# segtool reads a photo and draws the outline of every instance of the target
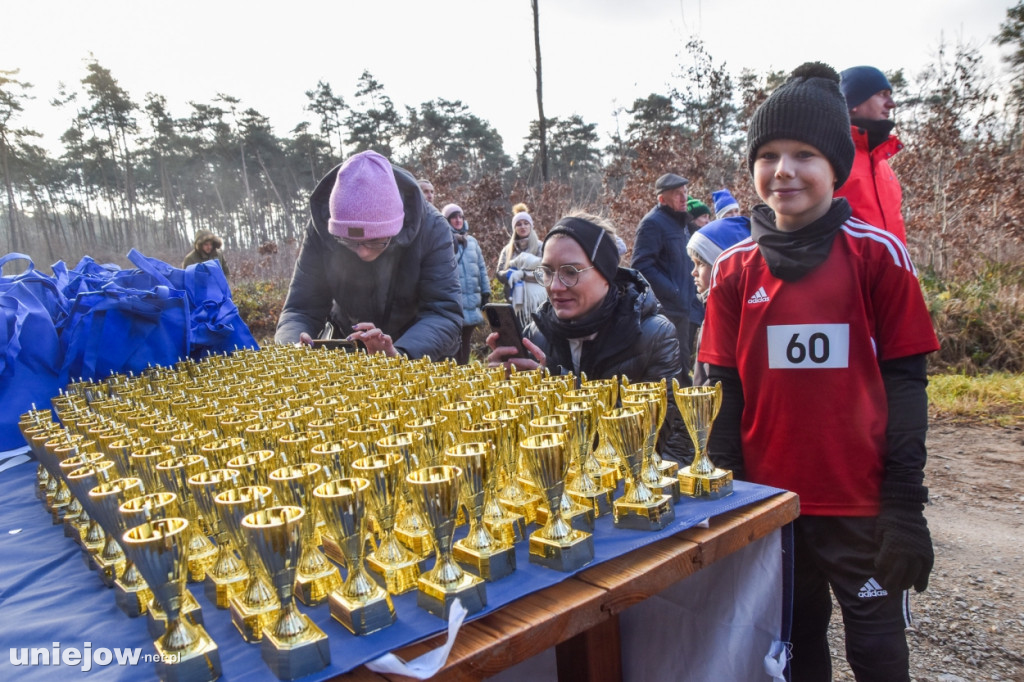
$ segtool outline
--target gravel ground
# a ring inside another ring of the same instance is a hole
[[[927,592],[911,596],[915,627],[907,630],[911,659],[911,678],[917,682],[1024,681],[1024,429],[933,423],[928,436],[929,460],[925,476],[931,497],[926,513],[935,547],[936,561]],[[845,660],[841,620],[836,606],[830,630],[835,680],[854,680]]]

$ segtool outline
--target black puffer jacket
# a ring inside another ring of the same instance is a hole
[[[583,343],[580,359],[580,370],[590,379],[601,379],[622,376],[628,377],[630,383],[666,380],[669,392],[669,408],[659,441],[659,452],[685,464],[692,455],[680,416],[671,396],[671,379],[679,376],[681,369],[678,341],[674,325],[660,311],[660,306],[647,281],[638,271],[619,267],[614,283],[619,289],[619,301],[604,327],[592,340]],[[546,323],[554,314],[550,302],[545,302],[523,334],[545,352],[547,368],[554,374],[572,373],[573,367],[568,339],[555,337],[551,325]]]
[[[276,343],[295,343],[303,331],[318,337],[329,319],[333,323],[338,335],[345,336],[357,322],[372,322],[393,338],[396,349],[412,358],[428,355],[434,360],[452,356],[460,345],[463,314],[461,290],[456,269],[450,226],[437,210],[426,202],[414,178],[404,169],[393,167],[405,214],[402,229],[383,253],[373,262],[364,262],[352,251],[338,243],[328,231],[329,201],[339,166],[330,171],[320,182],[310,197],[311,214],[275,337]]]

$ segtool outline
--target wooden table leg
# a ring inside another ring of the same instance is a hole
[[[621,649],[618,614],[613,614],[606,620],[557,645],[556,650],[557,670],[559,682],[620,682],[622,678]]]

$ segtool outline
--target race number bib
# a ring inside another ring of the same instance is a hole
[[[788,369],[847,368],[849,357],[849,324],[803,324],[801,325],[776,325],[767,327],[769,369]]]

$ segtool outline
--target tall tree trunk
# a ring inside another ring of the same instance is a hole
[[[549,171],[546,132],[546,120],[544,115],[542,89],[542,77],[539,20],[538,0],[531,0],[533,15],[536,64],[536,87],[539,121],[539,149],[541,164],[542,178],[545,183],[549,180]]]

